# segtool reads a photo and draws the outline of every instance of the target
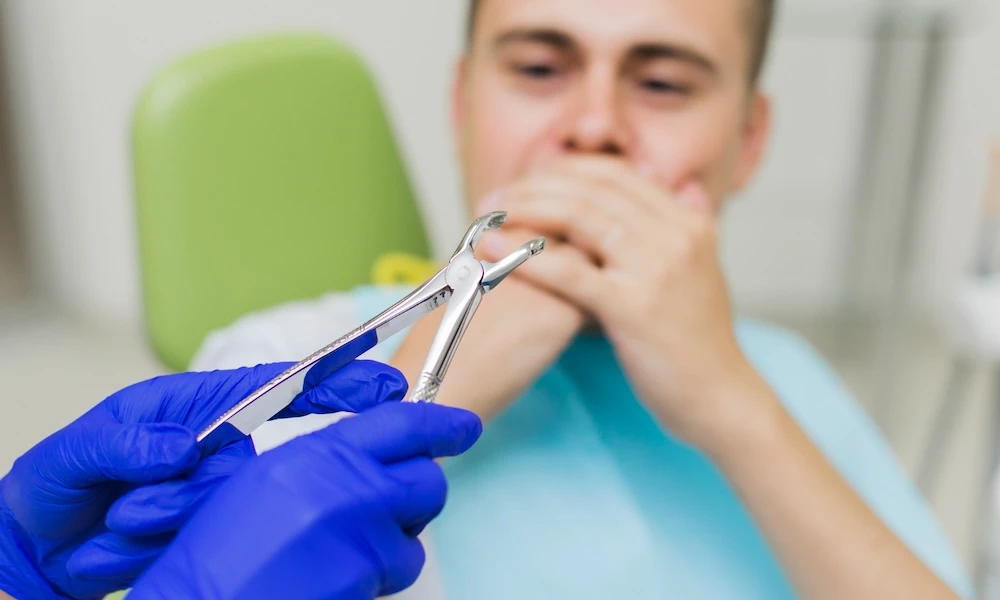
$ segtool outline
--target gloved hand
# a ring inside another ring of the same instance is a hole
[[[287,364],[264,365],[239,370],[171,375],[143,382],[115,393],[74,422],[39,443],[16,461],[10,473],[0,481],[0,588],[20,599],[65,597],[94,599],[127,587],[159,556],[176,532],[220,482],[256,454],[250,438],[236,437],[209,446],[196,444],[194,435],[239,401],[291,365]],[[356,361],[330,375],[318,370],[306,379],[304,390],[277,418],[343,411],[359,412],[382,402],[402,399],[407,385],[400,372],[374,362]]]
[[[281,599],[370,599],[400,591],[414,583],[426,558],[417,534],[442,510],[446,495],[446,481],[434,458],[462,453],[474,444],[483,428],[475,413],[434,404],[396,403],[383,405],[287,443],[248,462],[227,480],[185,525],[162,557],[141,577],[129,594],[129,600],[196,598],[203,600]]]

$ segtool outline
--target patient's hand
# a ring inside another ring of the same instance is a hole
[[[621,160],[571,156],[510,186],[504,193],[503,208],[508,211],[508,226],[524,227],[569,243],[545,251],[547,261],[531,260],[518,269],[519,276],[574,303],[586,313],[595,316],[613,344],[618,357],[638,396],[673,433],[702,448],[726,437],[724,430],[743,417],[751,417],[761,409],[731,391],[761,384],[736,342],[727,289],[717,257],[715,224],[707,195],[696,182],[674,195]]]
[[[714,220],[707,195],[698,184],[688,184],[673,195],[623,162],[605,158],[572,157],[512,185],[504,194],[509,226],[525,227],[569,244],[555,245],[517,270],[518,276],[571,302],[597,319],[609,338],[636,393],[666,427],[707,454],[742,499],[773,548],[801,598],[955,598],[950,591],[864,503],[785,410],[773,392],[744,357],[735,338],[726,285],[718,262]]]
[[[508,406],[555,361],[584,324],[584,312],[573,304],[559,298],[518,277],[516,272],[485,296],[460,344],[447,376],[437,397],[438,403],[465,408],[488,420]],[[414,325],[390,363],[404,373],[413,386],[444,312],[438,311]],[[514,231],[503,234],[489,233],[480,242],[480,252],[486,260],[498,260],[537,234]],[[547,250],[530,261],[546,260]]]

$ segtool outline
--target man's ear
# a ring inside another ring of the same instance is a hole
[[[754,92],[748,108],[748,113],[742,136],[741,150],[738,156],[734,183],[737,191],[742,190],[750,181],[758,169],[763,158],[770,135],[771,127],[771,99],[761,92]]]

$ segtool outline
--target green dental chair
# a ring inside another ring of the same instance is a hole
[[[183,370],[206,335],[250,312],[371,282],[373,272],[393,271],[391,257],[401,257],[403,268],[429,256],[429,245],[413,192],[379,95],[364,64],[352,51],[334,40],[315,34],[285,34],[249,39],[203,51],[168,66],[148,83],[135,110],[132,126],[132,155],[146,328],[152,346],[168,368]]]

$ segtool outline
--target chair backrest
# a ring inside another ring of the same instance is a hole
[[[364,64],[354,53],[336,41],[314,34],[283,34],[240,41],[183,58],[158,74],[146,88],[134,112],[132,149],[146,328],[157,355],[171,368],[183,370],[207,333],[251,311],[368,283],[375,261],[389,251],[421,257],[429,256],[428,241],[404,166],[378,93]]]

